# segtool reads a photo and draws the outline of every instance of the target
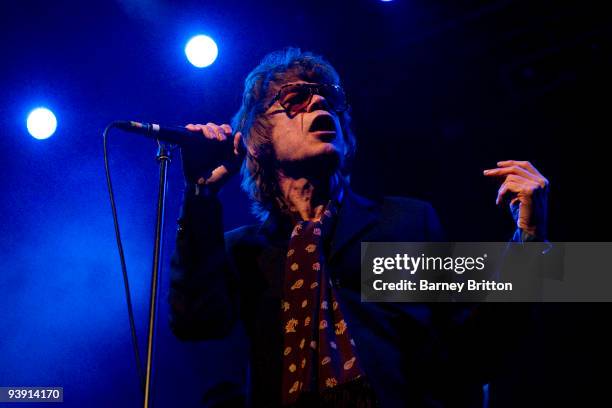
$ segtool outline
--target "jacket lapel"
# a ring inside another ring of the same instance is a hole
[[[341,205],[335,230],[331,243],[330,256],[330,260],[346,245],[376,221],[380,212],[378,206],[373,202],[352,192],[350,189],[346,189],[345,196]]]

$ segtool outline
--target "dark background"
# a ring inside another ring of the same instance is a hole
[[[0,7],[0,148],[3,152],[0,239],[0,386],[64,386],[66,406],[138,406],[139,393],[102,162],[102,129],[113,119],[129,119],[173,124],[227,122],[239,106],[244,78],[267,52],[290,45],[325,55],[340,73],[351,104],[359,147],[352,179],[353,189],[367,196],[394,195],[417,197],[433,202],[452,241],[506,241],[514,230],[508,210],[494,205],[498,184],[482,177],[482,170],[506,159],[529,160],[550,180],[550,239],[554,241],[609,241],[608,190],[612,48],[610,15],[602,5],[584,1],[396,1],[385,3],[376,0],[287,2],[129,0],[53,1],[4,1]],[[110,156],[141,344],[144,350],[157,178],[154,142],[118,132],[110,136]],[[240,328],[229,342],[179,343],[169,332],[166,319],[167,267],[162,276],[156,357],[157,369],[155,398],[159,406],[194,406],[211,384],[240,377],[245,354]],[[579,377],[588,386],[593,362],[604,352],[599,320],[608,317],[609,305],[557,305],[551,309],[551,356],[570,350],[579,367],[559,365],[569,384]],[[182,52],[187,39],[200,32],[212,36],[219,46],[219,57],[212,66],[200,70],[190,65]],[[178,156],[171,164],[165,240],[165,267],[171,253],[182,184]],[[24,124],[28,112],[41,104],[51,108],[58,117],[58,130],[52,138],[39,142],[28,135]],[[222,193],[227,230],[254,220],[235,178]],[[506,375],[517,379],[532,369],[529,362]]]

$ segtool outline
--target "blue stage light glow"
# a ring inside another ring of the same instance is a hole
[[[199,68],[203,68],[209,66],[216,60],[218,53],[218,48],[213,39],[205,35],[197,35],[189,40],[185,47],[185,53],[190,63]]]
[[[43,107],[39,107],[30,112],[27,118],[27,129],[31,136],[39,140],[46,139],[53,135],[57,127],[57,120],[54,114],[48,109]]]

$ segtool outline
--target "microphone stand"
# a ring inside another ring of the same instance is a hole
[[[158,296],[159,274],[161,267],[161,263],[164,213],[165,207],[165,201],[167,186],[167,173],[168,165],[171,161],[170,150],[166,144],[158,140],[158,149],[156,159],[159,163],[159,187],[157,205],[153,262],[150,297],[149,320],[147,348],[146,373],[145,380],[144,407],[147,408],[151,407],[153,361],[155,326]]]

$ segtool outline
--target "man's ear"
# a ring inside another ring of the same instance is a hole
[[[252,147],[246,147],[247,151],[248,149],[248,154],[252,157],[256,159],[258,159],[258,157],[254,148]]]
[[[234,152],[237,154],[244,154],[248,153],[248,155],[257,159],[256,150],[252,147],[247,146],[245,138],[242,133],[243,132],[238,131],[235,135],[234,140]]]
[[[237,155],[243,156],[247,152],[246,147],[243,136],[242,137],[242,132],[239,131],[235,133],[234,138],[233,144],[234,148],[234,153]]]

